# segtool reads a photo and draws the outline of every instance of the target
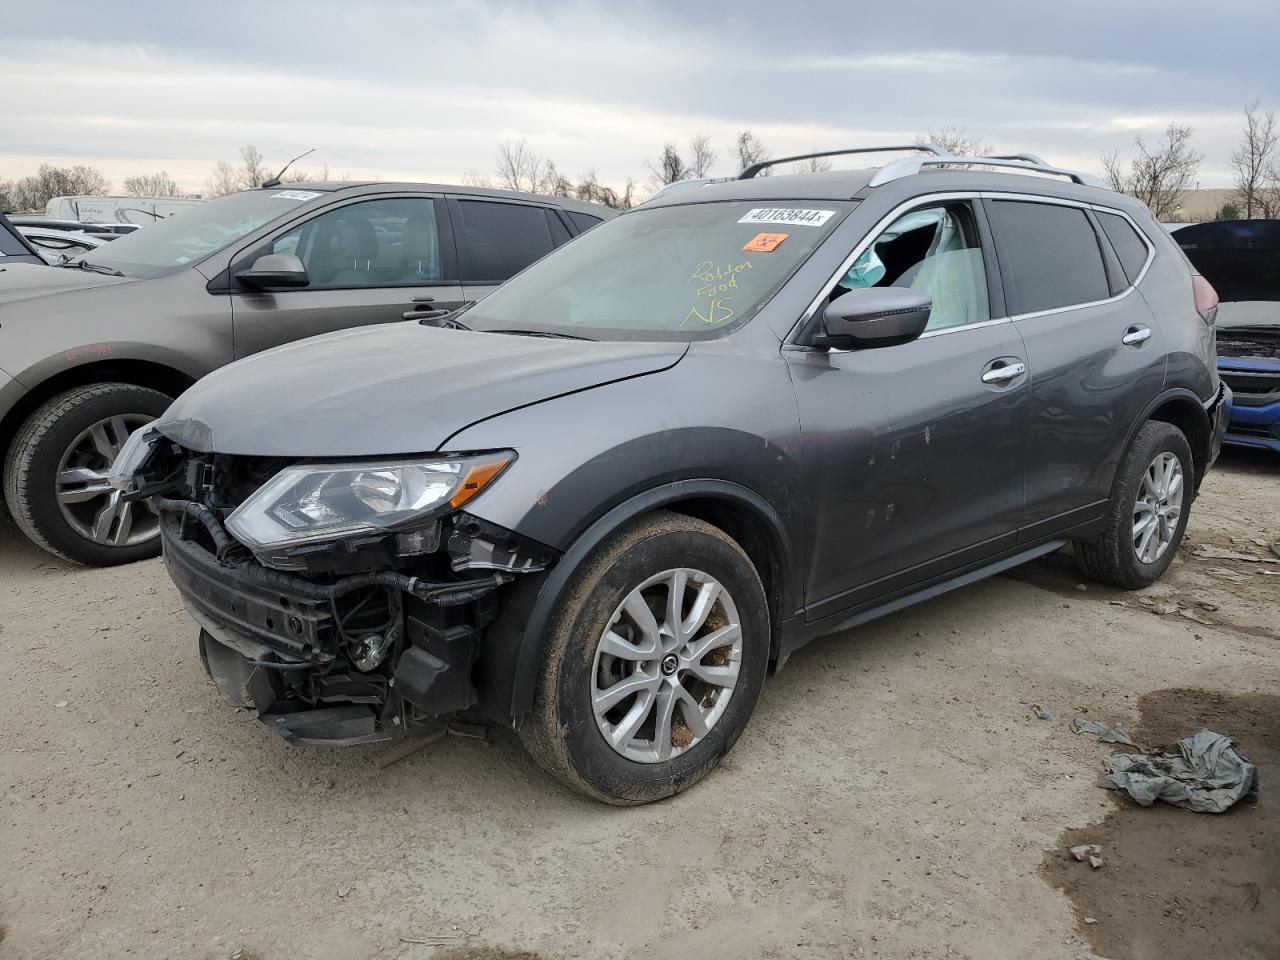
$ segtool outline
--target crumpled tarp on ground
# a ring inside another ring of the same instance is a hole
[[[1098,742],[1115,743],[1136,746],[1126,731],[1117,724],[1114,728],[1097,721],[1082,717],[1075,717],[1071,724],[1071,728],[1074,733],[1084,735],[1091,734],[1095,735]]]
[[[1241,799],[1257,799],[1257,768],[1234,749],[1234,742],[1226,736],[1203,729],[1192,736],[1182,739],[1172,747],[1148,754],[1112,754],[1103,760],[1108,773],[1104,785],[1111,789],[1125,790],[1139,805],[1148,806],[1159,800],[1197,812],[1221,813]]]

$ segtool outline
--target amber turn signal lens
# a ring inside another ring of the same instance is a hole
[[[510,454],[470,465],[462,481],[449,501],[450,508],[458,509],[484,489],[512,460]]]

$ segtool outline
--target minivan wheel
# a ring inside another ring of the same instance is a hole
[[[770,631],[767,601],[758,574],[742,548],[722,531],[703,521],[662,511],[635,522],[602,546],[585,564],[561,603],[548,637],[535,707],[519,731],[528,750],[554,777],[583,794],[610,804],[632,804],[659,800],[683,790],[710,772],[734,745],[752,713],[767,670]]]
[[[158,417],[172,401],[170,397],[153,390],[127,383],[101,383],[74,388],[51,399],[37,409],[20,428],[10,448],[4,471],[4,492],[15,522],[32,541],[67,560],[98,566],[122,564],[159,554],[159,519],[146,503],[126,503],[107,482],[109,468],[130,433]]]
[[[1154,583],[1172,562],[1187,526],[1194,483],[1194,464],[1186,437],[1175,425],[1153,420],[1143,426],[1120,464],[1109,510],[1107,531],[1095,541],[1074,543],[1074,551],[1082,571],[1090,578],[1125,589],[1137,589]]]

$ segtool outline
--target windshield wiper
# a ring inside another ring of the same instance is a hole
[[[483,331],[489,333],[513,335],[536,337],[580,340],[585,341],[590,341],[593,339],[583,336],[559,332],[526,330],[516,329],[497,329],[495,330]]]
[[[445,316],[433,318],[426,318],[419,320],[420,325],[466,331],[471,331],[471,328],[449,314]]]
[[[124,273],[116,269],[101,265],[91,264],[82,259],[74,263],[78,268],[101,274],[119,277],[125,277]],[[62,264],[66,266],[71,264]]]

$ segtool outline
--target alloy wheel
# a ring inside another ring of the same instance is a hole
[[[711,731],[727,709],[739,676],[742,654],[742,625],[732,598],[724,586],[709,574],[688,567],[659,572],[633,589],[617,607],[598,642],[592,667],[591,705],[600,732],[615,751],[628,759],[645,763],[665,762],[697,746]]]
[[[1141,486],[1134,506],[1132,532],[1133,549],[1139,561],[1146,564],[1153,563],[1160,558],[1174,541],[1182,511],[1185,487],[1182,465],[1178,457],[1171,452],[1161,452],[1151,463],[1143,475]]]
[[[141,414],[114,415],[96,422],[78,434],[62,455],[55,478],[55,495],[62,517],[75,532],[91,542],[114,547],[132,546],[154,539],[159,533],[159,518],[148,503],[124,501],[120,492],[108,483],[109,471],[121,448],[132,432],[152,421],[153,417]]]

